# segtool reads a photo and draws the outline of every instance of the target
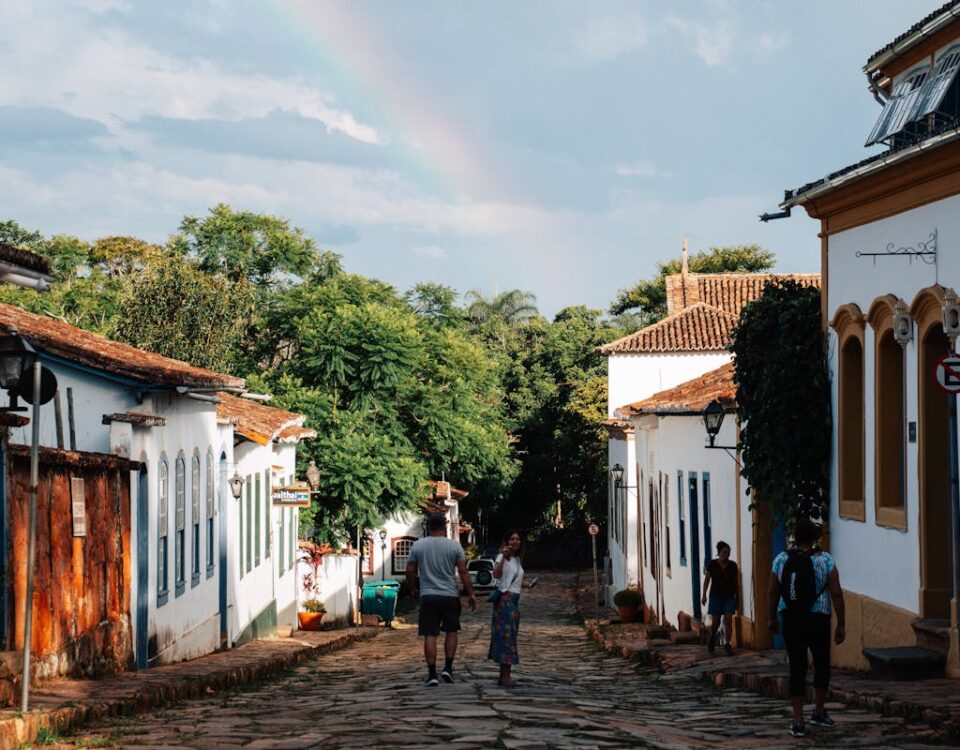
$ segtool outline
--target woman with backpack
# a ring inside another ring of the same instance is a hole
[[[701,604],[706,605],[709,597],[708,613],[711,617],[711,630],[707,648],[711,655],[715,650],[720,623],[723,622],[726,641],[723,645],[726,655],[732,655],[732,647],[730,641],[732,630],[732,617],[736,609],[739,587],[739,571],[736,562],[730,560],[731,546],[723,541],[719,541],[716,546],[718,556],[707,564],[703,583]]]
[[[837,622],[833,640],[837,645],[845,640],[845,611],[838,570],[832,556],[814,545],[821,535],[820,526],[805,518],[797,521],[794,533],[795,547],[778,555],[773,562],[768,594],[769,630],[776,634],[781,626],[788,656],[790,675],[790,693],[793,712],[790,734],[795,737],[803,737],[805,730],[803,706],[806,689],[807,651],[812,654],[814,665],[814,709],[810,720],[813,725],[832,726],[834,722],[827,713],[824,704],[830,676],[830,648],[831,600],[836,610]]]

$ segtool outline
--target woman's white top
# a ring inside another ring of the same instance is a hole
[[[506,593],[521,594],[522,590],[524,571],[519,558],[513,556],[509,559],[505,559],[502,553],[496,557],[496,563],[500,563],[503,559],[503,565],[501,575],[498,580],[498,584],[497,588],[501,591]]]

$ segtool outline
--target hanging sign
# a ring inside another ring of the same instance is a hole
[[[954,394],[960,393],[960,356],[956,355],[947,355],[938,361],[935,368],[935,374],[936,380],[939,386],[948,393]]]
[[[271,497],[273,505],[279,507],[309,507],[310,503],[311,493],[308,484],[300,482],[287,486],[272,488]]]

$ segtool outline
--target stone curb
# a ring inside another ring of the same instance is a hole
[[[830,688],[827,694],[827,700],[865,709],[875,712],[882,716],[901,718],[909,722],[921,722],[935,728],[954,733],[960,732],[960,719],[949,712],[928,707],[924,704],[903,700],[897,700],[889,695],[862,693],[848,689]],[[752,672],[735,672],[727,670],[702,673],[702,680],[720,687],[747,689],[772,697],[781,698],[785,700],[789,698],[789,685],[787,676]],[[812,701],[812,693],[808,687],[808,699]]]
[[[300,647],[261,657],[244,665],[228,664],[201,674],[170,675],[169,680],[162,684],[155,681],[133,690],[130,694],[103,701],[93,701],[46,710],[34,710],[24,716],[20,715],[0,719],[0,750],[14,750],[37,740],[42,731],[59,734],[93,721],[109,717],[127,716],[178,701],[198,698],[216,692],[253,683],[276,674],[292,666],[377,636],[380,630],[366,629],[357,634],[350,632],[319,644],[300,643]]]
[[[830,688],[827,695],[828,700],[876,712],[881,716],[901,718],[907,721],[920,722],[953,734],[960,734],[960,718],[947,711],[930,708],[923,704],[905,700],[898,700],[888,695],[861,693],[854,690]],[[747,689],[771,697],[781,698],[785,700],[789,699],[789,682],[786,674],[772,674],[760,672],[740,672],[728,670],[712,670],[701,673],[701,680],[722,688]],[[614,639],[605,635],[592,617],[585,616],[579,595],[576,600],[577,611],[589,636],[607,652],[656,668],[662,673],[666,671],[659,649],[654,647],[636,648],[626,645],[618,646]],[[812,690],[808,689],[808,699],[812,701]],[[578,592],[582,587],[577,577]]]

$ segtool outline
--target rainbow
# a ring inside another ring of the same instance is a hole
[[[444,112],[444,106],[427,92],[413,76],[403,74],[407,66],[388,40],[377,32],[377,24],[368,22],[364,11],[352,2],[320,2],[316,0],[260,0],[259,4],[284,32],[300,54],[320,65],[330,88],[335,91],[349,91],[375,119],[374,127],[388,134],[388,141],[400,147],[404,166],[426,178],[424,187],[459,202],[478,194],[489,200],[504,200],[512,191],[492,169],[494,160],[485,158],[475,141]]]

